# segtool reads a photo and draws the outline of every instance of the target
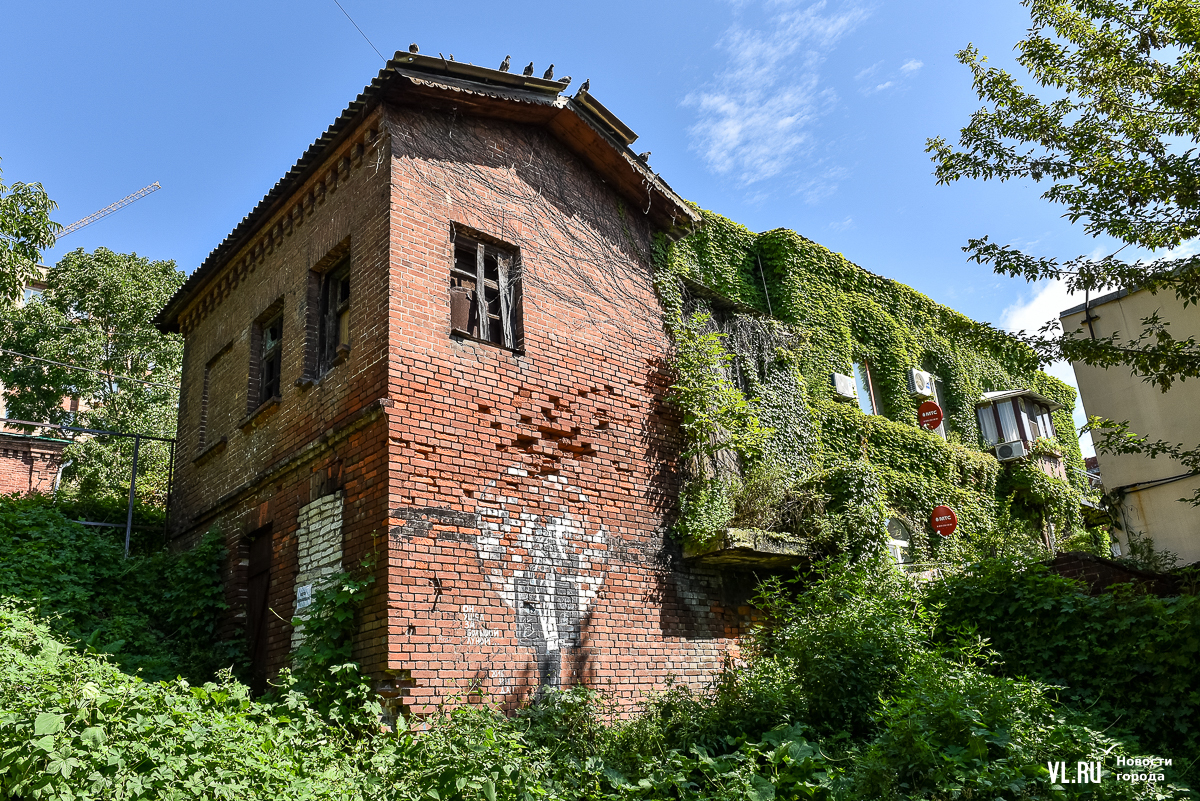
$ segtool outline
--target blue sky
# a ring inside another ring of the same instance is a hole
[[[937,188],[923,144],[930,135],[953,137],[979,104],[955,52],[972,42],[997,65],[1012,65],[1012,48],[1029,23],[1017,0],[900,2],[802,2],[739,0],[533,4],[493,3],[419,4],[340,0],[384,56],[417,41],[423,53],[453,53],[458,60],[494,66],[508,53],[515,65],[555,63],[555,74],[591,79],[592,92],[641,136],[634,149],[652,151],[651,164],[681,195],[759,231],[781,226],[792,228],[875,272],[895,278],[974,318],[1013,328],[1034,328],[1074,302],[1055,286],[1033,287],[966,262],[961,246],[983,233],[1038,254],[1072,256],[1105,247],[1062,220],[1034,185],[966,183]],[[0,63],[0,164],[6,181],[41,181],[60,206],[56,219],[67,224],[157,180],[162,190],[65,239],[44,257],[51,264],[72,248],[101,246],[174,261],[190,272],[229,232],[383,65],[381,59],[331,0],[242,3],[12,3],[6,10]]]

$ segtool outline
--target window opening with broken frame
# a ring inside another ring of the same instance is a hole
[[[259,378],[258,395],[251,407],[256,407],[281,394],[280,389],[282,345],[282,327],[283,315],[281,311],[259,325],[259,333],[258,374]]]
[[[454,261],[450,271],[451,328],[453,332],[516,350],[523,350],[522,297],[520,275],[520,258],[516,252],[459,234],[454,237]]]
[[[349,329],[351,300],[350,295],[350,258],[347,254],[333,268],[323,275],[321,280],[319,354],[318,376],[323,375],[332,367],[343,362],[350,351]]]

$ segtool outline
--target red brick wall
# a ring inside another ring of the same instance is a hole
[[[387,240],[388,172],[375,167],[375,159],[387,157],[379,148],[379,118],[368,116],[325,162],[323,169],[283,203],[207,286],[200,289],[180,316],[185,345],[172,518],[178,548],[214,526],[225,535],[229,548],[227,595],[233,609],[230,625],[245,622],[246,536],[268,525],[274,542],[268,625],[271,673],[285,665],[291,636],[290,619],[293,611],[298,509],[317,497],[341,488],[347,492],[344,529],[349,555],[356,561],[386,524],[386,429],[381,412],[387,390],[388,323],[386,287],[389,269]],[[352,256],[351,355],[314,383],[309,383],[312,353],[305,342],[310,320],[309,272],[327,264],[329,253],[348,245]],[[283,346],[279,404],[249,415],[255,322],[282,300]]]
[[[63,443],[56,443],[41,439],[0,433],[0,494],[37,492],[45,494],[52,493],[59,468],[62,462]]]
[[[354,656],[378,679],[406,684],[406,702],[418,711],[448,696],[481,691],[514,703],[542,684],[589,682],[632,702],[671,675],[702,683],[748,622],[752,577],[686,566],[667,533],[678,487],[678,426],[664,405],[667,345],[650,270],[651,232],[639,207],[617,196],[558,141],[539,128],[396,108],[372,113],[307,184],[292,195],[183,312],[185,347],[174,518],[180,545],[215,524],[230,540],[229,599],[244,616],[245,534],[271,525],[274,561],[270,606],[284,619],[293,615],[298,510],[319,496],[344,489],[344,563],[348,568],[373,551],[377,559],[375,591],[364,611]],[[450,335],[448,282],[455,228],[465,227],[521,250],[523,265],[525,349],[520,353]],[[295,384],[306,375],[304,333],[312,301],[307,272],[347,238],[352,252],[351,358],[309,389]],[[282,402],[243,424],[255,319],[281,298],[285,316]],[[286,665],[291,629],[271,614],[269,671]]]
[[[445,696],[477,688],[506,701],[517,701],[541,683],[589,682],[630,701],[659,685],[668,674],[699,682],[714,668],[749,614],[743,601],[751,580],[686,568],[665,532],[677,492],[678,431],[663,403],[668,345],[651,279],[649,229],[640,212],[608,190],[559,143],[543,131],[517,125],[396,110],[388,120],[393,152],[391,313],[394,332],[389,388],[397,404],[390,415],[392,522],[388,568],[387,668],[413,682],[407,701],[419,710]],[[467,226],[520,249],[524,265],[524,354],[450,335],[448,288],[452,226]],[[370,665],[381,642],[364,641],[361,654]]]

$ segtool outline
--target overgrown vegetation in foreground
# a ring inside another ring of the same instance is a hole
[[[140,557],[122,574],[103,534],[71,524],[42,502],[3,499],[0,514],[9,559],[0,570],[9,600],[0,603],[0,798],[656,799],[1182,798],[1181,769],[1197,752],[1190,724],[1199,668],[1194,658],[1199,599],[1089,598],[1061,579],[994,564],[926,587],[881,562],[828,562],[823,575],[763,584],[758,602],[772,622],[749,638],[741,661],[730,661],[704,692],[677,686],[653,698],[633,717],[621,720],[603,696],[581,689],[550,693],[511,717],[489,708],[448,707],[429,719],[404,721],[397,732],[380,730],[379,710],[352,664],[335,664],[343,643],[324,643],[317,619],[305,631],[312,641],[297,677],[285,675],[271,700],[257,699],[225,669],[210,680],[158,680],[171,662],[166,654],[184,642],[200,643],[212,604],[193,607],[196,630],[165,631],[183,608],[175,595],[145,591],[140,604],[103,601],[103,586],[85,581],[84,561],[119,585],[141,571],[200,580],[202,559],[216,572],[214,552]],[[1175,762],[1155,784],[1116,779],[1119,757],[1146,759],[1135,736]],[[1046,763],[1060,762],[1102,761],[1106,776],[1100,784],[1051,784]],[[138,619],[153,633],[107,655],[79,640],[89,631],[131,630]],[[1107,626],[1127,631],[1120,645],[1153,669],[1121,668],[1115,651],[1107,656],[1097,632]],[[347,597],[370,591],[367,582],[350,580],[321,592],[315,608],[348,609]],[[963,628],[971,623],[992,633],[1002,650],[996,654]],[[1041,611],[1064,621],[1040,640]],[[1018,677],[1027,673],[1068,685],[1065,691]],[[1091,641],[1082,662],[1061,658]],[[187,651],[213,663],[214,648]],[[204,671],[197,662],[181,673],[196,678]],[[325,671],[328,682],[315,682],[314,668]]]
[[[212,533],[191,550],[175,555],[156,549],[151,540],[139,535],[130,558],[124,556],[123,530],[81,526],[63,514],[78,514],[77,501],[60,508],[41,496],[0,498],[0,597],[19,597],[34,613],[49,620],[59,638],[79,644],[86,651],[109,655],[120,668],[155,681],[182,676],[194,681],[208,680],[218,669],[238,662],[241,643],[218,641],[218,628],[225,605],[220,573],[223,545],[220,537]]]

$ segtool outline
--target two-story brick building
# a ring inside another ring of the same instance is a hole
[[[656,233],[677,237],[696,225],[700,217],[628,148],[636,136],[584,89],[568,97],[565,84],[400,52],[189,278],[157,318],[161,329],[182,332],[185,345],[172,521],[178,548],[215,526],[229,542],[228,596],[264,675],[283,667],[296,636],[285,620],[304,607],[323,575],[374,559],[375,583],[355,647],[355,658],[382,683],[402,684],[414,709],[471,687],[513,702],[540,685],[587,681],[632,699],[672,675],[699,681],[717,665],[747,621],[747,576],[686,565],[666,534],[677,488],[677,428],[662,405],[668,344],[652,280],[651,251]]]

